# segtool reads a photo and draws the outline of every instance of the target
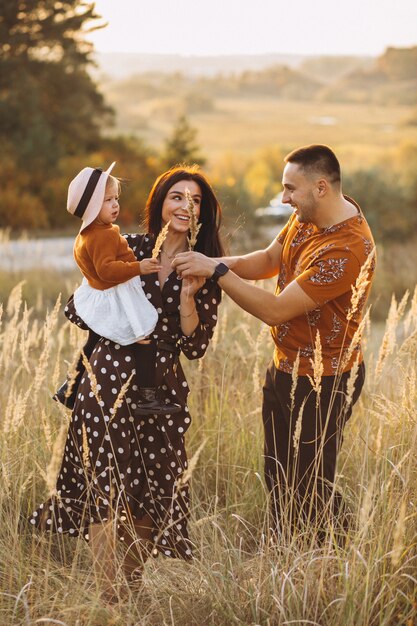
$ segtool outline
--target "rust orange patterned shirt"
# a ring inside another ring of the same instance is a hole
[[[323,375],[334,375],[350,369],[357,357],[362,360],[361,346],[357,345],[348,361],[341,366],[341,361],[346,361],[346,352],[357,329],[370,288],[375,266],[373,258],[368,275],[369,283],[352,319],[346,319],[351,306],[352,289],[368,256],[374,248],[374,241],[369,227],[358,205],[351,198],[344,196],[358,209],[358,214],[344,221],[327,228],[317,228],[313,223],[299,223],[294,213],[276,239],[283,247],[276,291],[277,295],[294,279],[308,296],[317,303],[317,308],[272,328],[271,332],[275,343],[274,361],[277,369],[291,374],[298,351],[300,355],[298,375],[312,375],[312,362],[317,331],[320,335],[324,370]]]

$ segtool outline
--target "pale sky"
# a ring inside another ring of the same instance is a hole
[[[417,45],[417,0],[189,0],[95,0],[96,10],[109,24],[106,28],[89,35],[97,50],[103,52],[136,52],[191,55],[250,54],[266,53],[316,54],[351,54],[378,55],[388,46],[406,46]]]

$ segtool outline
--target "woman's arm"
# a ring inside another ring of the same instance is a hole
[[[204,285],[205,279],[201,277],[193,277],[183,278],[180,300],[180,324],[183,335],[189,336],[193,334],[199,322],[199,318],[196,305],[195,296],[199,289]]]
[[[202,279],[202,286],[192,299],[185,300],[186,290],[187,286],[185,282],[183,287],[184,293],[184,302],[181,303],[181,309],[182,317],[180,318],[182,334],[181,341],[181,349],[185,356],[190,360],[202,357],[206,351],[217,321],[217,311],[221,298],[221,291],[216,283],[210,280],[206,281]],[[184,313],[189,316],[184,318]]]

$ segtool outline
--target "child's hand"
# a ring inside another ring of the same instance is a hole
[[[149,274],[157,272],[161,270],[161,266],[159,260],[156,258],[145,258],[147,259],[142,259],[140,262],[140,274],[143,275]]]

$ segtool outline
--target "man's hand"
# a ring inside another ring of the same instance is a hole
[[[192,276],[208,278],[212,276],[219,261],[217,259],[208,257],[201,253],[195,252],[186,252],[177,254],[171,264],[181,278],[184,278]]]

